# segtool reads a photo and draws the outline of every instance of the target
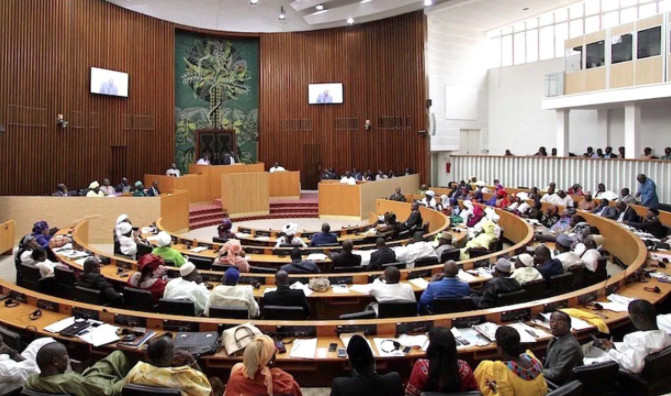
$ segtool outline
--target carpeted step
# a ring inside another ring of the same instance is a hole
[[[275,214],[255,216],[237,218],[233,218],[233,221],[241,221],[258,220],[265,219],[298,218],[319,218],[318,214],[311,214],[292,212],[287,212],[285,213]],[[216,218],[207,218],[199,219],[195,221],[190,221],[189,227],[191,230],[211,226],[218,225],[223,217],[223,216]]]

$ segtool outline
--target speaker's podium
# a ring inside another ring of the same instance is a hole
[[[221,174],[221,200],[222,208],[226,209],[230,217],[240,217],[266,215],[270,214],[269,207],[269,172],[249,172],[247,173],[227,173]]]

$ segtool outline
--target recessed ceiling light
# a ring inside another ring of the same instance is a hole
[[[434,3],[433,2],[432,0],[424,0],[424,6],[430,6]]]
[[[321,4],[320,4],[315,7],[316,9],[316,10],[320,11],[324,10],[324,6]]]
[[[347,23],[351,25],[352,24],[354,23],[354,19],[351,17],[350,16],[347,20]]]
[[[250,4],[252,5],[256,5],[258,4],[258,0],[250,0]]]
[[[284,10],[283,6],[281,6],[280,11],[280,13],[278,17],[279,20],[285,20],[286,18],[285,10]]]
[[[361,3],[367,3],[373,1],[371,0],[361,0]]]

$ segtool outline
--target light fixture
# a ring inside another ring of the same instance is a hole
[[[258,4],[258,0],[250,0],[250,4],[252,5],[256,5]]]
[[[283,6],[281,6],[280,11],[280,13],[278,17],[279,20],[285,20],[286,18],[285,10],[284,10]]]
[[[320,4],[315,7],[317,11],[321,11],[324,10],[324,6],[321,4]]]
[[[347,23],[351,25],[354,23],[354,19],[351,17],[350,16],[347,20]]]
[[[433,0],[424,0],[424,6],[431,6],[433,4]]]
[[[362,5],[364,3],[366,3],[373,1],[371,0],[361,0]]]

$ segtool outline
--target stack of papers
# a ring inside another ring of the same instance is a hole
[[[607,296],[608,302],[598,302],[602,305],[604,309],[610,310],[614,312],[627,312],[629,303],[635,299],[627,297],[614,293]]]
[[[83,251],[79,251],[71,249],[67,249],[65,250],[61,250],[57,252],[60,255],[70,259],[76,259],[90,256],[87,252]]]
[[[156,229],[153,227],[142,227],[141,229],[141,233],[144,234],[152,233],[156,233]]]
[[[423,278],[415,278],[407,281],[421,290],[425,290],[428,286],[429,282]]]
[[[94,345],[92,346],[97,347],[110,343],[115,342],[119,340],[117,333],[118,327],[108,324],[104,323],[97,327],[90,327],[91,330],[82,334],[76,336],[87,343]]]
[[[491,342],[472,328],[456,328],[452,327],[451,331],[457,342],[457,348],[462,348],[474,346],[485,346],[490,344]]]
[[[340,294],[344,294],[349,293],[349,289],[347,285],[342,285],[338,284],[340,285],[332,285],[333,293]]]
[[[199,253],[204,251],[207,250],[207,247],[199,246],[201,247],[196,247],[189,249],[189,251],[195,253]]]
[[[594,326],[587,322],[579,318],[571,316],[571,330],[576,331],[580,331],[594,328]],[[533,324],[541,326],[545,328],[550,329],[549,319],[551,315],[551,311],[547,313],[540,314],[545,318],[545,321],[541,321],[536,319],[532,320]]]
[[[374,338],[373,341],[380,357],[392,357],[397,356],[401,357],[405,355],[402,350],[403,346],[398,349],[394,349],[394,341],[399,342],[399,341],[393,338]]]
[[[420,347],[424,352],[428,348],[429,342],[428,336],[425,334],[416,335],[412,335],[402,334],[396,339],[403,345],[409,347]]]
[[[45,327],[44,330],[51,333],[59,333],[69,327],[75,323],[75,317],[73,316],[61,320],[50,325]]]
[[[312,253],[307,256],[307,260],[316,261],[324,261],[328,258],[327,257],[325,254],[321,253]]]
[[[539,329],[531,327],[524,323],[520,322],[509,324],[509,326],[516,329],[520,335],[520,341],[524,343],[535,343],[540,338],[548,338],[552,336],[548,333]]]
[[[356,292],[366,295],[369,295],[373,288],[373,284],[355,284],[350,286],[350,290]]]
[[[457,275],[457,278],[464,282],[472,282],[476,281],[477,278],[474,276],[460,269]]]
[[[306,297],[311,295],[313,292],[309,287],[308,285],[302,283],[297,281],[298,282],[296,282],[290,286],[290,289],[299,290],[297,289],[303,290],[304,293]]]
[[[294,343],[290,353],[290,357],[295,358],[314,359],[317,347],[317,337],[312,339],[295,339]]]
[[[472,328],[493,343],[495,340],[495,333],[499,326],[500,325],[490,322],[486,322],[481,324],[472,326],[474,327]]]

